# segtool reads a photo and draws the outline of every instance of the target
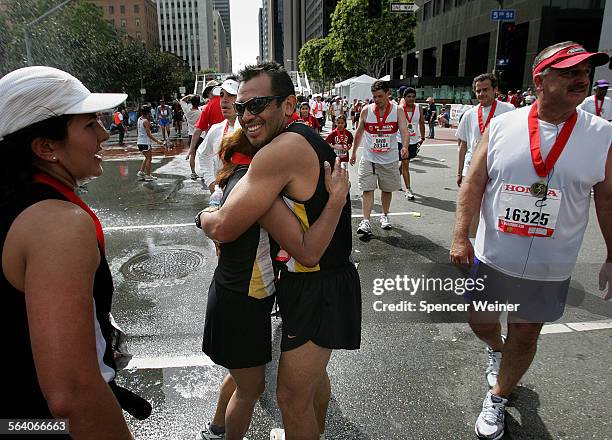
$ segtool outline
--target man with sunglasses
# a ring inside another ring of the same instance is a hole
[[[277,284],[278,301],[283,321],[281,347],[282,352],[278,371],[277,396],[286,432],[293,439],[312,439],[324,432],[326,411],[331,391],[326,369],[332,349],[358,349],[360,344],[361,320],[361,297],[359,277],[354,266],[349,259],[352,245],[350,200],[348,196],[330,245],[314,267],[307,267],[292,259],[287,262]],[[200,219],[202,228],[209,237],[220,242],[232,241],[268,211],[277,197],[281,196],[306,229],[315,222],[322,212],[328,197],[323,178],[323,162],[335,161],[333,150],[320,136],[304,124],[298,123],[287,125],[294,115],[296,97],[290,77],[281,66],[273,62],[266,62],[253,66],[247,66],[241,73],[242,80],[238,92],[238,98],[234,105],[241,125],[250,143],[258,149],[248,171],[218,211],[201,214]]]
[[[465,297],[470,307],[469,323],[475,334],[487,345],[489,364],[485,374],[490,390],[486,393],[481,412],[474,426],[478,438],[498,440],[504,435],[505,407],[513,390],[532,363],[543,323],[558,320],[563,314],[570,281],[588,222],[591,188],[595,189],[595,206],[608,254],[599,274],[600,290],[609,285],[605,299],[612,299],[612,157],[609,153],[612,141],[612,124],[577,108],[589,91],[589,77],[593,65],[607,64],[609,57],[603,53],[590,53],[577,43],[565,42],[548,47],[535,57],[532,76],[538,96],[534,104],[493,118],[483,134],[468,173],[460,188],[455,228],[450,253],[451,262],[473,264],[472,276],[483,281],[484,288],[467,293]],[[513,305],[508,314],[508,337],[504,340],[501,335],[500,310],[475,310],[476,300]],[[480,206],[480,220],[474,248],[468,238],[469,225]]]
[[[213,194],[216,181],[216,173],[223,166],[219,157],[219,152],[223,136],[233,133],[236,125],[236,112],[233,105],[236,99],[238,84],[236,77],[232,76],[226,79],[221,85],[216,87],[213,93],[217,93],[220,98],[220,105],[221,111],[225,119],[221,122],[212,125],[206,134],[203,143],[203,148],[198,150],[197,156],[201,174],[205,184]]]

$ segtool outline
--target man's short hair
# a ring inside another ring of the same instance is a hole
[[[494,74],[490,73],[485,73],[479,75],[474,78],[472,85],[472,89],[475,89],[477,81],[478,82],[482,82],[488,80],[490,80],[492,88],[494,89],[498,87],[498,82],[497,78]]]
[[[389,89],[389,84],[387,81],[377,80],[372,84],[371,88],[371,92],[373,93],[377,91],[382,90],[385,92],[388,92],[390,88]]]
[[[403,97],[406,97],[406,95],[411,94],[417,95],[416,94],[416,89],[412,87],[406,87],[403,92]]]
[[[250,80],[263,74],[267,75],[270,79],[272,91],[273,95],[285,97],[296,94],[293,83],[289,75],[283,66],[278,63],[271,61],[266,61],[257,64],[247,66],[239,72],[240,81],[245,82]]]
[[[549,57],[554,54],[560,50],[574,45],[578,45],[578,43],[571,41],[566,41],[551,45],[545,48],[537,54],[534,60],[532,67],[532,71],[545,59]]]
[[[200,105],[201,100],[199,95],[193,95],[190,100],[190,104],[191,103],[193,107],[196,107]]]

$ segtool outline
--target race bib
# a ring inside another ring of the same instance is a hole
[[[563,193],[557,189],[549,188],[545,199],[533,196],[530,192],[530,186],[503,183],[500,192],[498,214],[498,229],[502,232],[521,236],[540,237],[552,237],[554,233]]]
[[[344,149],[346,147],[345,146],[341,144],[338,144],[334,145],[334,152],[336,153],[337,157],[341,158],[348,157],[348,150]]]
[[[390,151],[390,141],[389,136],[383,135],[373,135],[373,144],[371,148],[371,152],[376,153],[385,153]]]

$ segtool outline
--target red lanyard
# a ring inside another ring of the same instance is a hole
[[[601,105],[598,105],[599,101],[597,97],[595,95],[595,108],[596,114],[597,116],[601,116],[602,111],[605,98],[601,101]]]
[[[411,117],[408,117],[408,111],[406,107],[404,107],[404,112],[408,121],[408,124],[412,124],[413,117],[416,110],[416,106],[417,105],[413,104],[412,109],[412,113]]]
[[[63,195],[66,199],[82,208],[92,219],[94,223],[96,232],[97,240],[103,254],[105,251],[105,241],[102,226],[97,216],[85,203],[85,202],[76,195],[71,188],[52,177],[46,174],[40,173],[34,174],[34,181],[48,185],[52,187]]]
[[[494,115],[494,113],[496,109],[497,104],[497,100],[494,100],[485,124],[483,126],[483,120],[482,115],[483,109],[482,105],[479,105],[478,110],[478,121],[479,125],[480,133],[483,134],[487,126],[489,125],[490,121]]]
[[[385,123],[387,118],[390,113],[391,109],[391,103],[387,101],[387,104],[385,112],[382,118],[379,115],[379,113],[377,104],[374,104],[374,111],[377,121],[377,126],[380,132],[384,126]]]
[[[540,136],[538,115],[537,100],[530,110],[528,118],[528,124],[532,161],[537,174],[541,177],[547,176],[551,171],[566,145],[572,132],[577,120],[577,112],[575,112],[566,122],[546,159],[545,163],[543,162],[540,149]]]
[[[229,120],[226,120],[226,123],[224,128],[223,135],[224,137],[227,134],[229,125]]]

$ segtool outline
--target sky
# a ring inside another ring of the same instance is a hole
[[[262,4],[261,0],[230,0],[230,15],[232,38],[232,68],[234,73],[237,73],[243,66],[256,63],[256,58],[259,54],[259,30],[258,17],[259,9]]]

